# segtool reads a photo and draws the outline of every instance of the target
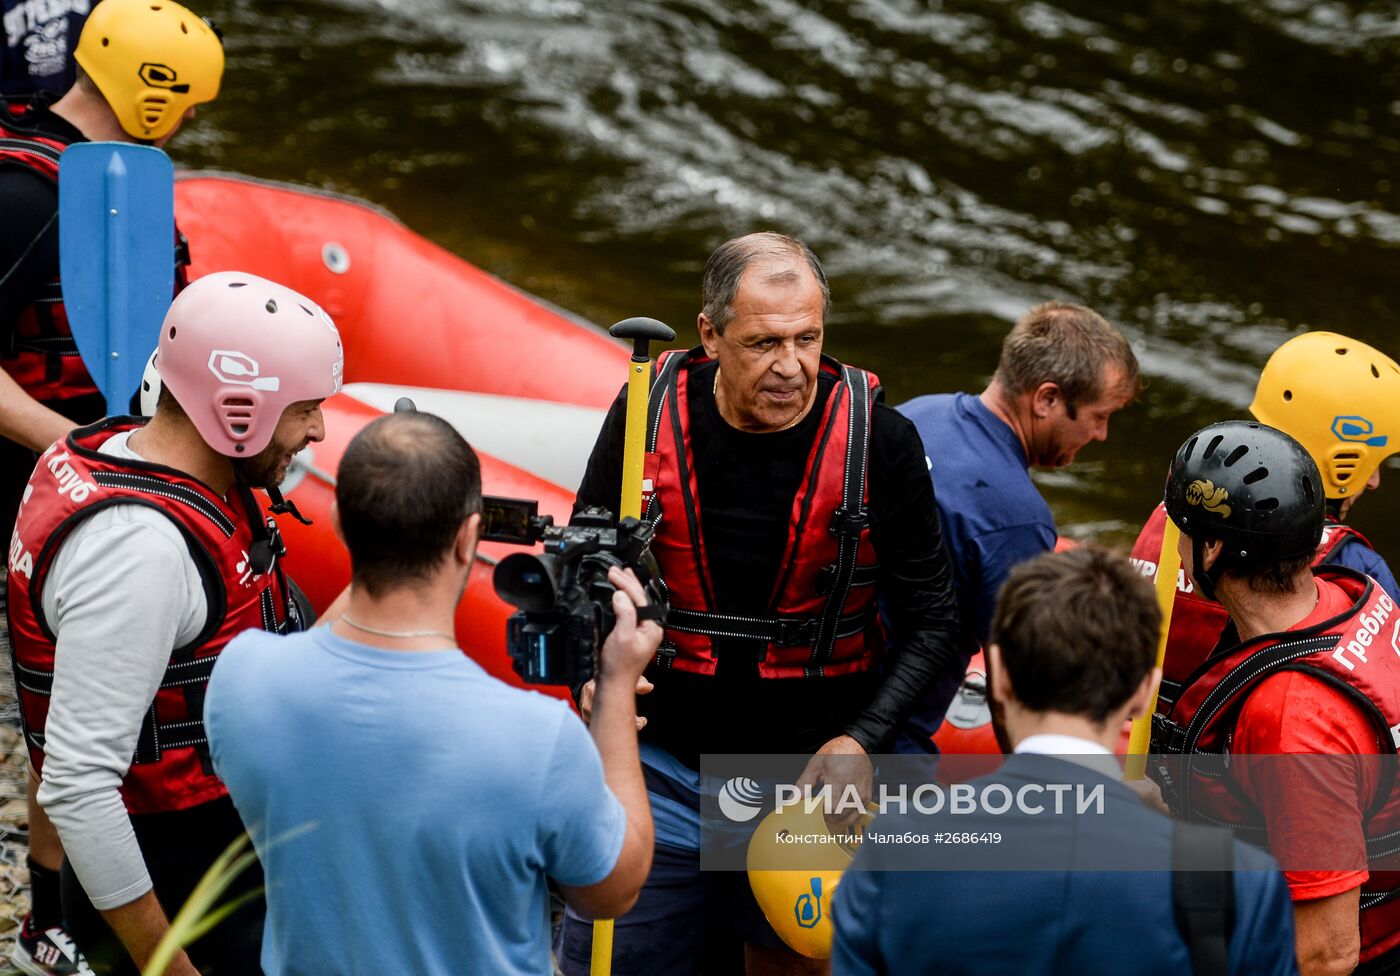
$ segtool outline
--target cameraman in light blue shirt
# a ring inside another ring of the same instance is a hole
[[[405,413],[379,418],[350,442],[338,471],[336,527],[352,555],[352,584],[342,613],[328,626],[286,638],[250,631],[229,644],[210,678],[205,713],[213,761],[252,837],[266,874],[268,910],[262,964],[268,974],[550,974],[548,877],[554,879],[570,906],[587,916],[614,917],[631,907],[650,868],[653,829],[638,757],[633,688],[662,638],[657,623],[636,621],[644,590],[630,572],[610,571],[617,624],[601,649],[590,729],[561,701],[511,687],[488,675],[455,645],[453,614],[472,570],[481,517],[480,469],[474,452],[445,421],[428,414]]]

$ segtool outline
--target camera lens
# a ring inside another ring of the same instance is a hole
[[[553,556],[528,553],[514,553],[501,560],[494,571],[493,582],[496,592],[503,600],[526,611],[545,612],[555,605],[557,586],[555,562]]]

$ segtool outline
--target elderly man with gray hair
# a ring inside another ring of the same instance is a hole
[[[704,273],[698,348],[662,355],[652,387],[644,515],[657,526],[652,547],[671,599],[663,645],[641,684],[642,757],[657,830],[651,876],[634,911],[616,921],[614,974],[723,972],[774,973],[823,972],[825,962],[803,958],[784,946],[759,911],[743,874],[699,872],[699,758],[701,754],[787,753],[809,755],[803,781],[870,791],[870,754],[887,751],[904,714],[936,679],[960,676],[950,568],[940,539],[931,487],[914,425],[882,403],[876,376],[823,355],[830,288],[820,262],[808,246],[783,234],[758,233],[728,241],[712,253]],[[603,426],[575,504],[614,506],[620,493],[625,396],[619,397]],[[570,916],[563,927],[559,964],[570,975],[588,972],[589,929]],[[889,638],[876,607],[881,599],[887,610]],[[587,716],[591,692],[585,687],[580,703]]]

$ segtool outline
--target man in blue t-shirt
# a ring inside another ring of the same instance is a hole
[[[654,833],[638,757],[634,687],[660,642],[661,628],[636,614],[647,598],[631,571],[611,570],[617,624],[601,649],[589,730],[564,702],[508,686],[487,674],[454,643],[454,612],[472,570],[481,520],[480,467],[472,450],[447,423],[432,415],[400,412],[373,422],[349,444],[338,471],[336,525],[352,557],[352,584],[330,626],[287,637],[251,631],[228,644],[210,678],[205,715],[213,761],[250,833],[266,873],[268,911],[261,966],[269,974],[550,974],[549,877],[572,908],[588,917],[612,918],[631,907],[650,867]]]
[[[923,441],[944,537],[953,566],[961,620],[964,663],[986,640],[998,591],[1015,565],[1054,547],[1058,536],[1051,511],[1030,478],[1030,466],[1065,467],[1090,440],[1106,440],[1110,416],[1133,400],[1139,389],[1139,365],[1128,343],[1112,325],[1087,307],[1050,301],[1031,309],[1006,336],[995,375],[980,396],[962,393],[921,396],[898,407],[915,425]],[[943,678],[932,687],[906,721],[895,750],[903,752],[931,751],[931,740],[957,690],[957,679]]]

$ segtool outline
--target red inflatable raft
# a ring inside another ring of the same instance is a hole
[[[940,752],[948,755],[967,756],[1000,755],[1001,749],[992,725],[990,705],[988,699],[988,682],[984,654],[980,649],[972,656],[962,683],[933,739]],[[1000,762],[969,762],[955,764],[956,778],[964,779],[992,772]],[[1132,722],[1125,722],[1116,751],[1120,755],[1126,755]],[[1062,537],[1056,541],[1055,551],[1060,552],[1073,548],[1079,543]]]
[[[221,270],[243,270],[279,281],[317,300],[338,323],[345,347],[345,391],[325,403],[326,439],[298,456],[283,491],[314,524],[308,527],[282,519],[289,551],[286,566],[320,611],[349,583],[349,558],[329,527],[339,457],[352,436],[404,396],[455,424],[480,454],[485,492],[539,500],[541,513],[566,523],[577,483],[605,412],[626,377],[627,351],[599,329],[575,319],[510,286],[413,233],[388,214],[365,203],[313,191],[233,176],[183,175],[176,184],[177,220],[191,241],[193,277]],[[513,609],[495,596],[491,583],[492,566],[515,547],[486,543],[455,620],[458,642],[493,675],[518,684],[505,651],[505,622]]]

